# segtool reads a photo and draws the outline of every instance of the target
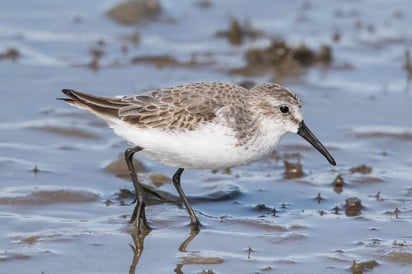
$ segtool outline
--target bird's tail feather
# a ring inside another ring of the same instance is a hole
[[[62,92],[70,98],[57,98],[64,101],[73,106],[93,112],[100,116],[108,116],[114,118],[118,118],[119,109],[129,105],[129,103],[123,101],[119,98],[115,98],[107,97],[92,95],[81,92],[68,89],[63,89]]]

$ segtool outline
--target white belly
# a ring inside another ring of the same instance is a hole
[[[184,168],[209,169],[218,169],[243,165],[256,161],[272,151],[274,144],[278,141],[279,137],[269,142],[257,138],[253,144],[248,146],[239,146],[235,132],[230,128],[225,126],[213,124],[209,124],[199,129],[189,131],[171,132],[167,132],[156,129],[143,129],[137,128],[118,120],[118,122],[109,125],[114,129],[115,133],[122,137],[134,145],[145,149],[138,153],[150,159],[152,159],[168,165]]]

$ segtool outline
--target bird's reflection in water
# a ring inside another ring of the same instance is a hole
[[[178,248],[179,252],[183,253],[181,259],[181,263],[177,264],[174,270],[175,273],[179,274],[183,274],[183,268],[185,265],[202,264],[210,265],[223,263],[223,259],[216,257],[202,257],[200,251],[188,251],[187,249],[192,240],[199,234],[199,230],[195,229],[192,229],[188,237],[182,242]],[[141,256],[143,252],[144,247],[144,243],[145,237],[151,232],[149,231],[139,232],[135,230],[130,233],[133,240],[134,244],[130,244],[131,248],[133,252],[133,257],[132,262],[130,266],[129,274],[135,274],[138,263]]]
[[[179,251],[182,252],[188,252],[187,249],[188,246],[193,239],[198,235],[200,231],[197,229],[192,229],[190,235],[183,241],[179,247]],[[177,273],[180,274],[184,273],[182,271],[183,263],[179,264],[177,264],[175,269],[173,270]],[[184,262],[184,257],[183,260]]]
[[[191,232],[189,236],[183,241],[179,247],[179,251],[182,252],[187,252],[187,247],[194,238],[198,235],[200,231],[197,229],[191,229]]]
[[[139,262],[139,260],[144,248],[144,241],[145,237],[151,232],[149,230],[139,231],[135,228],[130,234],[133,240],[134,244],[135,245],[129,244],[133,252],[133,259],[131,265],[130,264],[129,274],[134,274],[136,270],[136,268]]]
[[[175,270],[174,268],[174,272],[178,274],[182,274],[184,273],[182,269],[185,265],[193,264],[197,264],[199,265],[204,264],[208,265],[217,264],[223,263],[223,259],[222,259],[218,257],[205,257],[201,256],[201,252],[199,251],[188,251],[187,248],[191,241],[199,234],[199,230],[193,230],[193,228],[190,234],[182,243],[179,247],[179,251],[186,254],[184,255],[186,256],[181,257],[181,263],[177,264]]]

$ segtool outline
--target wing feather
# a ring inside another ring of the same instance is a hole
[[[191,130],[204,123],[209,122],[216,118],[218,111],[223,107],[232,104],[234,105],[243,103],[237,100],[236,92],[248,91],[245,89],[239,90],[239,86],[221,83],[196,83],[191,84],[159,89],[150,91],[140,95],[130,96],[126,96],[119,98],[111,98],[92,95],[71,90],[63,90],[64,93],[70,97],[70,99],[65,99],[68,103],[78,107],[87,109],[101,116],[108,116],[120,119],[127,123],[140,128],[158,128],[170,130],[175,130],[180,129]]]

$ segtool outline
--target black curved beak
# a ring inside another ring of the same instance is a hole
[[[297,134],[304,138],[306,140],[315,148],[328,160],[331,165],[336,165],[336,162],[327,150],[321,143],[317,138],[309,129],[306,125],[303,120],[299,123],[299,128]]]

